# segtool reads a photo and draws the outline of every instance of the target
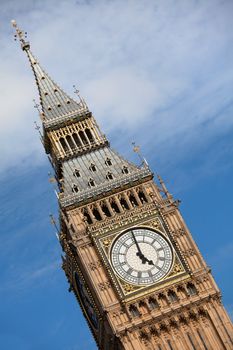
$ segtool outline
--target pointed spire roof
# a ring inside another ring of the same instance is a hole
[[[41,116],[45,128],[49,128],[68,120],[73,119],[78,119],[85,114],[89,113],[88,107],[83,98],[80,98],[79,103],[67,95],[51,78],[41,67],[39,63],[32,53],[30,49],[30,43],[26,41],[26,34],[18,27],[16,22],[12,20],[12,24],[16,31],[15,38],[18,38],[21,43],[22,50],[26,52],[34,74],[40,97],[40,102],[42,110]]]

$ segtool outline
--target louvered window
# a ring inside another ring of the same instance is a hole
[[[107,166],[111,166],[112,164],[112,162],[110,158],[107,158],[105,162],[105,163]]]
[[[95,185],[95,184],[94,180],[90,178],[89,182],[88,183],[89,188],[90,187],[94,187]]]

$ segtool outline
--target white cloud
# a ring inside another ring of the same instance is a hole
[[[60,264],[60,260],[55,260],[53,261],[48,261],[45,265],[40,264],[40,266],[10,266],[8,269],[8,275],[12,277],[3,282],[0,288],[0,292],[6,291],[10,292],[14,289],[14,293],[18,294],[21,290],[24,292],[30,288],[36,288],[39,283],[47,284],[45,283],[52,283],[57,277],[56,273]]]
[[[94,107],[96,109],[100,111],[104,118],[103,124],[106,125],[106,129],[113,129],[115,126],[124,125],[124,127],[129,128],[142,120],[143,116],[152,114],[155,105],[162,105],[164,97],[153,83],[148,79],[141,76],[129,67],[125,69],[121,68],[108,72],[104,77],[90,81],[86,88],[87,93],[88,93]]]
[[[36,114],[32,106],[32,99],[37,96],[31,72],[25,58],[10,38],[9,20],[15,15],[20,27],[28,31],[33,51],[53,78],[67,91],[71,91],[73,83],[77,84],[92,110],[107,132],[112,132],[116,129],[136,135],[146,131],[145,147],[161,149],[167,141],[167,156],[171,156],[174,149],[173,142],[182,140],[186,147],[180,147],[180,157],[185,156],[188,148],[195,152],[195,146],[200,130],[205,131],[205,137],[201,142],[209,143],[213,135],[220,135],[232,126],[232,94],[233,72],[230,68],[233,54],[232,42],[233,34],[231,30],[233,4],[230,0],[224,2],[216,0],[202,2],[190,1],[112,1],[52,1],[12,1],[2,4],[2,13],[6,19],[3,23],[2,59],[0,57],[1,75],[1,136],[0,141],[4,154],[1,163],[3,171],[13,165],[19,165],[24,158],[35,163],[35,156],[39,162],[44,158],[37,138],[32,127]],[[222,116],[227,105],[228,113]],[[207,123],[212,122],[211,127]]]

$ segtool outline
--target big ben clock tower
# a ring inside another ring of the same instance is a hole
[[[159,176],[155,179],[146,161],[139,167],[129,162],[112,149],[107,138],[103,135],[85,101],[80,97],[78,102],[69,97],[49,76],[41,67],[31,52],[30,45],[25,39],[24,34],[13,21],[22,49],[27,55],[31,65],[39,92],[43,130],[43,144],[53,166],[59,190],[60,232],[59,238],[64,254],[62,267],[93,334],[99,349],[106,350],[145,350],[233,350],[232,324],[221,302],[220,292],[185,223],[178,208],[179,202],[174,199]]]

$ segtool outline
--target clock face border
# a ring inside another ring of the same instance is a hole
[[[116,235],[112,241],[109,251],[109,260],[113,270],[117,277],[121,279],[125,283],[140,287],[150,287],[159,283],[168,276],[172,269],[175,256],[173,246],[161,231],[145,226],[134,226],[123,231]],[[119,268],[120,258],[123,264],[128,271],[120,267]],[[117,257],[117,248],[114,253],[113,252],[115,246],[116,248],[118,244],[118,254],[122,254],[121,257]],[[146,248],[148,257],[144,256],[142,250]],[[156,263],[151,260],[152,256],[156,257]],[[128,249],[123,246],[126,241],[128,244]],[[135,238],[137,238],[139,244],[136,246]],[[124,254],[119,251],[122,249],[126,253]],[[140,251],[138,253],[138,246],[141,247]],[[137,268],[133,269],[132,270],[132,265]],[[141,258],[135,255],[141,255]],[[164,266],[166,270],[162,270]],[[143,271],[139,271],[141,267]],[[135,276],[129,275],[133,273]],[[113,253],[116,256],[113,258]],[[146,259],[143,264],[143,259]],[[134,239],[132,232],[134,232]],[[167,255],[165,258],[165,251]]]

